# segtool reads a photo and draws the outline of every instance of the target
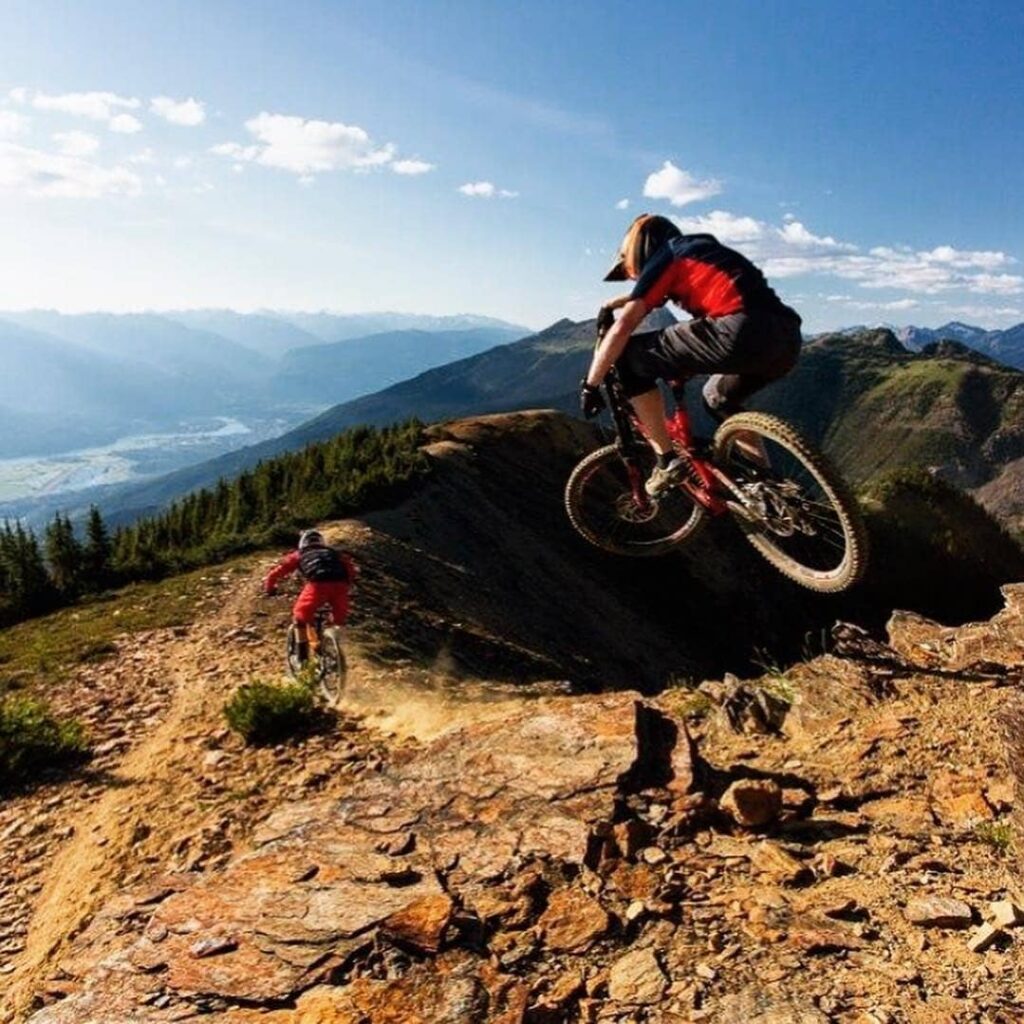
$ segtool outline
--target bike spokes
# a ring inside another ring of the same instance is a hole
[[[814,450],[791,426],[767,414],[743,413],[731,418],[719,429],[715,439],[715,460],[729,479],[739,501],[730,504],[751,543],[778,569],[805,586],[827,593],[846,589],[862,575],[866,556],[866,537],[856,504],[826,458]]]
[[[592,453],[576,467],[566,488],[566,505],[570,520],[579,533],[596,546],[613,553],[631,555],[654,555],[664,553],[693,533],[703,520],[703,511],[682,488],[672,488],[655,498],[648,497],[642,486],[654,465],[654,456],[645,450],[637,450],[632,463],[625,461],[617,447],[612,445]]]

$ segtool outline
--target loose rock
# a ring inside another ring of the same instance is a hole
[[[943,897],[926,897],[910,901],[905,910],[905,917],[910,923],[925,927],[950,928],[966,928],[972,923],[973,915],[970,906],[959,900]]]
[[[612,965],[609,976],[609,997],[616,1002],[643,1005],[650,1005],[659,1001],[664,993],[668,983],[667,979],[657,959],[652,951],[646,949],[630,952],[621,957]]]

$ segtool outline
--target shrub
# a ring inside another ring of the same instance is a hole
[[[300,682],[276,684],[255,680],[242,686],[223,707],[224,714],[229,726],[243,737],[248,745],[273,745],[308,734],[323,723],[325,713],[317,706],[311,687]]]
[[[89,753],[84,731],[78,721],[57,719],[46,705],[30,697],[9,695],[0,699],[0,788],[29,781],[40,771],[45,769],[70,767],[87,760]]]
[[[1000,853],[1007,853],[1013,841],[1013,834],[1012,827],[1006,822],[981,822],[975,828],[975,834],[979,840]]]

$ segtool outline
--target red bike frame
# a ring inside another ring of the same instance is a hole
[[[720,485],[726,480],[720,470],[696,452],[692,432],[689,415],[685,405],[684,391],[685,381],[672,382],[671,386],[675,402],[675,408],[671,416],[666,418],[666,427],[675,448],[689,462],[690,474],[677,484],[697,503],[714,515],[724,514],[729,509]],[[638,467],[630,463],[628,467],[631,487],[634,499],[640,508],[646,508],[651,501],[644,488],[644,479]],[[649,443],[648,434],[629,405],[629,421],[637,434]]]

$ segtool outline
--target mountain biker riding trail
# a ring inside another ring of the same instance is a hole
[[[349,590],[358,573],[357,567],[349,555],[326,544],[322,534],[316,530],[306,530],[301,534],[297,549],[284,556],[270,571],[263,581],[263,591],[268,596],[274,596],[279,581],[297,571],[305,582],[293,608],[293,620],[301,629],[297,654],[300,662],[308,661],[311,643],[315,641],[315,632],[312,628],[317,609],[324,604],[330,605],[335,625],[344,626],[349,612]]]
[[[686,462],[675,454],[666,426],[664,401],[656,380],[683,378],[696,374],[710,374],[703,390],[703,401],[710,414],[719,421],[743,409],[742,402],[762,388],[790,372],[797,361],[802,340],[799,314],[782,302],[753,263],[709,234],[686,235],[671,221],[663,216],[644,214],[635,219],[623,239],[618,260],[605,277],[606,281],[635,280],[632,292],[605,303],[598,316],[598,331],[602,338],[580,390],[581,411],[588,419],[599,414],[606,404],[599,388],[613,365],[656,454],[657,464],[645,486],[652,498],[685,474]],[[695,318],[657,331],[632,334],[647,314],[670,299]],[[617,320],[613,310],[622,310]]]

